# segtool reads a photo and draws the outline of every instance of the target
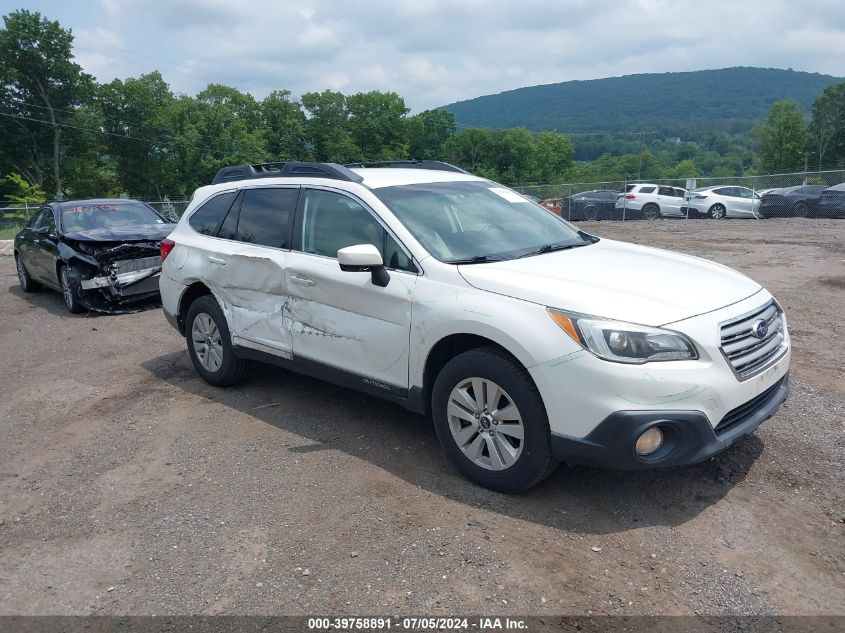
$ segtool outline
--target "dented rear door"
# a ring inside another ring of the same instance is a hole
[[[243,194],[232,208],[219,229],[218,238],[209,242],[210,249],[201,253],[204,277],[214,292],[227,318],[234,344],[290,358],[292,349],[289,321],[286,317],[286,306],[289,298],[285,272],[289,256],[291,226],[299,190],[296,186],[258,187],[245,188]]]

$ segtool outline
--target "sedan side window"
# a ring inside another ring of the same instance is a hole
[[[386,267],[402,270],[415,271],[414,266],[407,254],[366,208],[352,198],[333,192],[322,190],[310,189],[305,192],[301,224],[301,248],[303,252],[335,258],[338,250],[349,246],[361,244],[370,244],[379,249]]]
[[[45,207],[34,213],[27,224],[27,227],[31,229],[37,229],[42,219],[44,212]]]
[[[40,222],[40,227],[47,227],[49,234],[56,234],[56,227],[55,218],[52,209],[48,208],[44,210],[42,218]]]

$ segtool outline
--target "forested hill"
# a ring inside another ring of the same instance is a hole
[[[525,127],[532,130],[557,130],[563,132],[609,132],[654,131],[664,135],[695,136],[697,132],[723,131],[736,133],[747,132],[752,125],[765,117],[772,104],[779,99],[792,98],[809,110],[814,99],[826,86],[844,80],[833,76],[789,70],[744,67],[656,74],[641,74],[582,81],[574,81],[523,88],[455,103],[443,107],[454,114],[459,125],[496,128]]]

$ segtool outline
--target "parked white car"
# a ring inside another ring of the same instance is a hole
[[[787,396],[790,342],[782,306],[758,283],[726,267],[697,258],[588,235],[510,189],[442,163],[425,161],[344,167],[325,163],[246,165],[220,170],[212,185],[200,188],[173,233],[162,244],[161,297],[166,318],[185,338],[196,372],[211,385],[228,386],[242,378],[249,360],[264,361],[371,393],[432,417],[439,440],[456,467],[475,483],[504,492],[523,490],[547,476],[559,461],[631,469],[696,463],[723,450],[770,418]]]
[[[761,200],[760,194],[746,187],[717,185],[708,187],[699,188],[687,193],[684,199],[683,213],[686,214],[688,206],[690,215],[704,215],[711,218],[720,219],[727,217],[746,218],[760,218],[758,212]]]
[[[686,214],[681,210],[687,191],[676,187],[644,183],[626,185],[625,190],[617,196],[615,207],[617,211],[624,211],[626,218],[639,218],[656,219],[662,217],[678,217]]]

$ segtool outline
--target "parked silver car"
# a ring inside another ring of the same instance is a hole
[[[746,187],[717,185],[699,188],[687,193],[684,199],[684,205],[680,209],[685,216],[688,210],[690,215],[704,215],[711,218],[718,219],[727,217],[748,218],[760,218],[758,212],[761,200],[761,195],[753,190]]]
[[[681,216],[686,215],[686,211],[682,209],[686,191],[680,188],[646,183],[628,184],[623,192],[618,194],[615,205],[615,209],[620,212],[624,210],[625,216],[629,218],[643,217],[649,219],[654,219],[666,216]]]

